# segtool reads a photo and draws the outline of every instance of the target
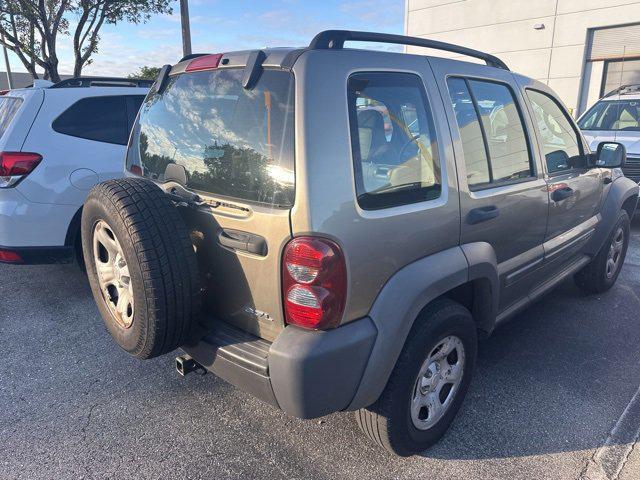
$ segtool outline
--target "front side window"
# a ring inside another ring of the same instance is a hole
[[[348,82],[348,101],[357,196],[361,207],[367,209],[378,209],[439,198],[441,190],[441,174],[433,119],[420,77],[412,74],[379,72],[375,73],[360,73],[352,75]]]
[[[76,102],[55,119],[52,125],[54,131],[67,135],[96,141],[123,145],[127,144],[129,133],[125,96],[102,96],[85,98]]]
[[[543,152],[549,173],[553,173],[567,170],[573,168],[586,166],[586,159],[582,154],[577,133],[569,120],[568,116],[555,100],[547,94],[534,90],[527,89],[527,94],[534,112],[538,131],[542,141]]]
[[[491,187],[495,184],[514,182],[534,176],[529,147],[520,112],[513,94],[508,86],[499,83],[451,77],[448,81],[448,87],[462,142],[468,185],[473,188]]]

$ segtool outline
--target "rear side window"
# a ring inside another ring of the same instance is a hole
[[[509,87],[499,83],[458,78],[449,78],[448,86],[463,146],[468,186],[478,189],[504,183],[509,183],[529,178],[534,175],[528,142],[520,111]]]
[[[126,96],[102,96],[81,99],[64,111],[52,124],[54,131],[63,134],[90,140],[122,145],[126,145],[129,133],[126,103]]]
[[[433,119],[420,77],[405,73],[357,73],[349,77],[348,95],[351,135],[357,196],[360,206],[365,209],[378,209],[439,198],[441,191],[441,171]]]
[[[21,105],[22,99],[10,97],[0,97],[0,139],[8,128],[11,122]]]
[[[187,187],[200,192],[281,207],[290,207],[294,200],[294,82],[291,72],[266,69],[253,89],[245,89],[242,85],[243,69],[219,69],[171,76],[162,94],[149,94],[142,107],[127,156],[128,168],[139,164],[145,176],[160,182],[174,179],[168,174],[176,168],[167,169],[168,165],[176,164],[185,168]]]

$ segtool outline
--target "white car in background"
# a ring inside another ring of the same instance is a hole
[[[0,97],[0,262],[26,264],[59,263],[72,262],[81,251],[79,236],[81,209],[88,190],[98,182],[123,176],[126,146],[135,117],[152,81],[95,77],[78,77],[55,83],[36,80],[33,87],[11,90]]]
[[[578,124],[592,151],[595,151],[599,143],[612,141],[621,143],[626,146],[627,154],[626,164],[621,171],[628,177],[640,184],[640,84],[623,86],[607,94],[596,103],[579,118]]]

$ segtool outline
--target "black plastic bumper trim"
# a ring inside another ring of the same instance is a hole
[[[211,323],[215,326],[199,336],[200,340],[183,345],[182,349],[206,369],[220,378],[270,404],[277,407],[278,405],[272,390],[268,369],[268,354],[271,343],[259,338],[222,321],[218,320]]]

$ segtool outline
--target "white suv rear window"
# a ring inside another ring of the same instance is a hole
[[[0,97],[0,139],[2,137],[9,126],[11,121],[14,117],[20,106],[22,102],[22,99],[11,97]]]

